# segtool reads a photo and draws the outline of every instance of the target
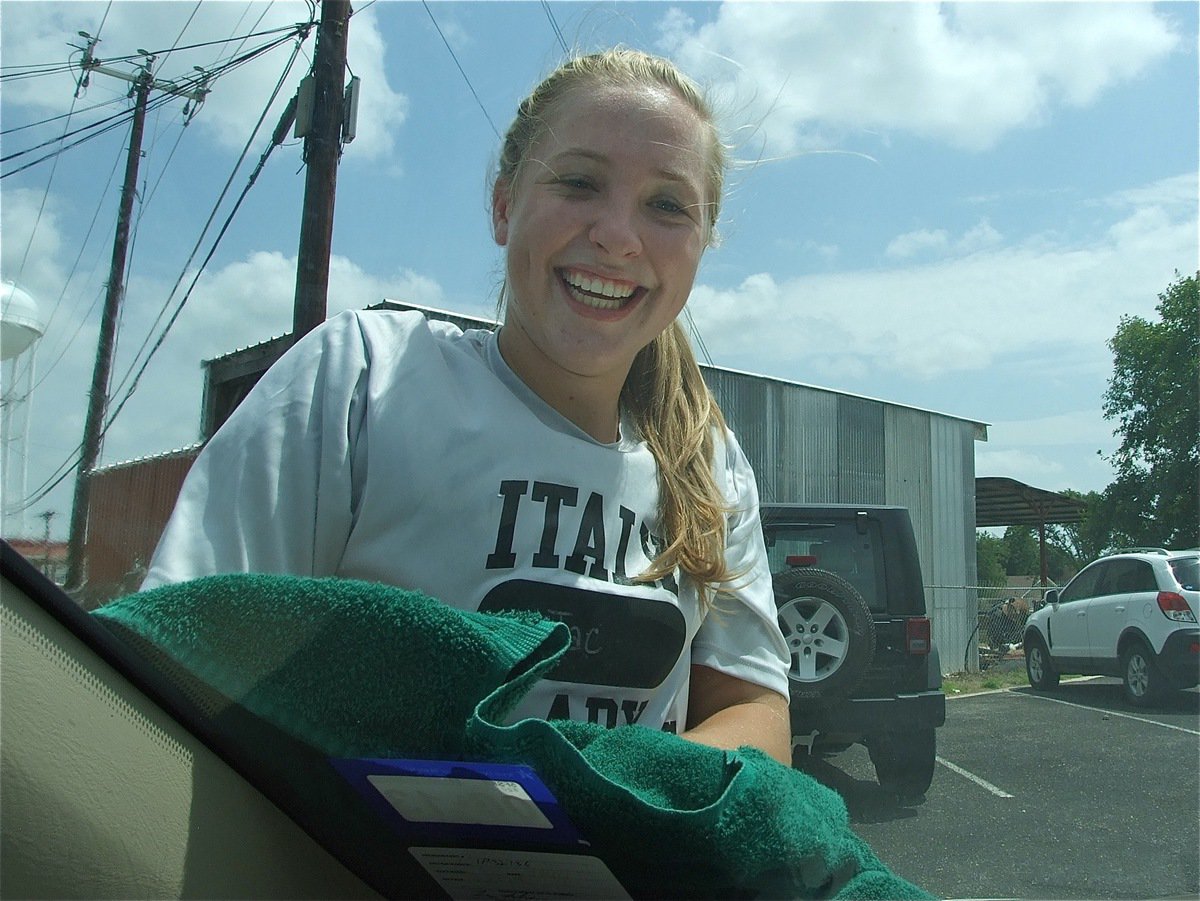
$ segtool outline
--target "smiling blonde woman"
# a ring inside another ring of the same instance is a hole
[[[752,470],[708,390],[678,321],[719,214],[725,159],[711,113],[697,88],[667,60],[620,48],[567,61],[524,100],[504,142],[492,194],[492,233],[505,254],[504,321],[498,332],[464,331],[413,312],[349,312],[336,317],[301,340],[271,369],[197,459],[152,563],[145,587],[221,572],[270,572],[367,580],[416,589],[466,611],[528,610],[567,624],[575,641],[563,663],[526,696],[513,715],[665,729],[716,747],[756,746],[789,764],[787,652],[776,618]]]

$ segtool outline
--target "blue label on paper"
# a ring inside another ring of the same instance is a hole
[[[452,761],[392,759],[332,758],[331,763],[399,835],[424,842],[505,843],[583,847],[588,845],[535,771],[526,765]]]

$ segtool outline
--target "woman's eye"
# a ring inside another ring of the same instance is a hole
[[[580,190],[590,190],[594,188],[593,182],[588,178],[581,176],[564,176],[559,179],[559,184],[565,187]]]
[[[687,212],[687,207],[683,204],[676,201],[670,198],[661,198],[652,202],[652,206],[659,211],[670,214],[682,214]]]

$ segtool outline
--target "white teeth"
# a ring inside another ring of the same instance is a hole
[[[603,309],[615,309],[621,307],[621,302],[632,296],[636,289],[628,285],[621,285],[580,273],[564,272],[564,278],[571,287],[577,289],[572,295],[582,302],[593,307]],[[611,299],[602,301],[601,297]],[[588,292],[585,296],[579,292]]]

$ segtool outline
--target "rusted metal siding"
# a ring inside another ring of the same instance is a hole
[[[198,445],[163,455],[97,469],[91,474],[90,501],[85,549],[88,595],[94,598],[99,594],[111,597],[136,589],[174,506],[183,481],[200,450]]]

